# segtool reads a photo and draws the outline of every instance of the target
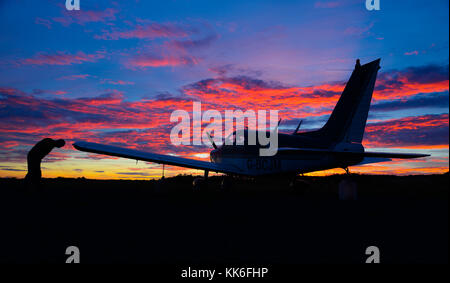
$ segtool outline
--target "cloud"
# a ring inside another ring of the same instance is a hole
[[[385,99],[396,99],[408,97],[421,93],[425,93],[444,92],[449,90],[449,65],[441,66],[432,64],[418,67],[411,67],[400,70],[390,70],[380,73],[378,77],[375,89],[374,97],[376,100]]]
[[[62,51],[57,52],[53,54],[39,53],[34,56],[30,58],[18,60],[19,65],[64,65],[81,64],[87,62],[95,62],[105,57],[104,53],[98,52],[94,54],[87,54],[81,51],[74,54],[70,54]]]
[[[2,156],[1,160],[23,160],[27,152],[19,152],[18,145],[30,147],[38,140],[49,136],[59,138],[64,138],[69,141],[84,139],[140,148],[150,147],[156,150],[171,149],[168,135],[164,135],[171,124],[169,118],[172,111],[176,109],[188,109],[193,106],[189,101],[178,98],[170,98],[149,100],[145,99],[134,102],[128,102],[124,101],[123,93],[116,91],[102,94],[95,97],[73,98],[48,98],[40,97],[9,88],[0,88],[0,148],[13,151],[9,156]],[[135,129],[124,131],[120,131],[116,129]]]
[[[94,106],[101,105],[105,105],[118,104],[122,103],[123,99],[123,94],[119,92],[113,91],[115,92],[107,93],[103,94],[96,97],[90,97],[80,98],[76,100],[86,105]]]
[[[70,25],[74,23],[84,25],[88,23],[101,22],[108,22],[116,20],[116,15],[119,11],[113,8],[108,8],[104,10],[95,11],[95,10],[84,10],[75,11],[77,10],[68,11],[64,8],[62,11],[63,16],[53,18],[53,21],[60,23],[65,26]]]
[[[352,35],[361,36],[368,35],[373,27],[374,25],[374,23],[373,22],[366,26],[352,26],[345,29],[344,32],[345,35]]]
[[[77,140],[86,140],[145,150],[194,158],[199,158],[207,151],[207,147],[178,147],[171,145],[169,138],[170,129],[175,125],[168,120],[172,111],[181,109],[192,112],[192,101],[202,101],[202,110],[217,109],[222,113],[227,109],[255,110],[262,109],[272,109],[279,110],[284,122],[281,124],[295,127],[300,117],[308,117],[306,123],[316,124],[325,121],[336,103],[345,85],[343,82],[333,82],[304,87],[288,85],[278,82],[242,75],[228,77],[226,70],[221,77],[201,80],[181,87],[178,93],[162,93],[151,98],[145,98],[134,101],[127,101],[124,93],[116,90],[112,90],[90,97],[73,98],[69,97],[47,97],[38,95],[34,92],[28,93],[9,87],[0,88],[0,147],[5,153],[0,158],[1,162],[19,160],[24,161],[27,151],[35,142],[44,137],[65,138],[68,143]],[[445,75],[449,67],[429,66],[393,70],[380,73],[380,80],[374,96],[374,110],[379,112],[428,106],[448,105],[448,79]],[[448,114],[410,117],[368,124],[365,142],[370,147],[426,147],[433,148],[448,145]],[[84,155],[73,158],[110,158],[101,156]],[[59,160],[73,156],[69,145],[68,156],[58,156]]]
[[[60,162],[66,160],[70,158],[70,152],[68,151],[63,152],[54,150],[51,155],[47,155],[42,161],[42,163],[51,163]]]
[[[145,20],[136,19],[134,23],[127,23],[131,26],[126,29],[118,29],[114,27],[109,30],[103,30],[103,34],[97,34],[94,38],[106,40],[135,39],[151,41],[151,44],[146,44],[138,47],[133,50],[133,54],[123,61],[125,66],[132,69],[141,68],[140,69],[162,67],[191,66],[199,63],[201,57],[197,52],[201,52],[219,38],[218,34],[213,30],[209,24],[204,22],[191,24],[185,23],[162,23],[152,22]]]
[[[51,21],[49,21],[49,20],[37,17],[35,20],[35,24],[42,25],[48,28],[49,29],[51,29],[52,25]]]
[[[136,67],[140,68],[155,67],[165,67],[169,66],[171,67],[183,65],[189,65],[187,66],[195,65],[199,62],[195,57],[191,56],[181,56],[166,54],[168,55],[158,55],[147,53],[149,54],[145,54],[133,57],[127,61],[126,65],[131,68],[135,68]]]
[[[134,82],[129,81],[117,80],[107,79],[103,79],[102,78],[101,83],[105,83],[113,85],[134,85]]]
[[[334,82],[307,87],[288,86],[278,82],[271,82],[244,75],[228,77],[227,76],[235,67],[231,65],[225,65],[211,70],[221,77],[205,79],[183,87],[183,93],[203,101],[208,100],[224,107],[232,107],[258,109],[263,105],[267,109],[281,109],[283,117],[287,114],[286,120],[295,113],[302,113],[311,116],[328,115],[334,107],[345,85],[345,82]],[[374,95],[374,109],[381,111],[390,111],[394,109],[401,109],[431,106],[448,105],[448,66],[426,65],[419,67],[413,67],[400,70],[392,70],[380,73],[378,78]]]
[[[75,80],[91,78],[95,79],[99,77],[87,74],[79,74],[77,75],[70,75],[57,78],[57,80],[71,80],[71,81]],[[115,80],[107,78],[102,78],[100,81],[100,83],[104,84],[119,85],[133,85],[134,83],[135,82],[119,80]]]
[[[0,168],[0,170],[7,171],[21,172],[25,172],[28,171],[24,169],[8,168]]]
[[[318,1],[314,3],[314,7],[317,8],[335,8],[341,5],[341,3],[337,1],[332,1],[326,2]]]
[[[151,174],[150,173],[138,172],[116,172],[114,173],[120,175],[137,176],[151,176]]]
[[[214,66],[209,68],[209,71],[221,77],[237,75],[252,77],[257,77],[255,78],[262,76],[263,72],[260,70],[256,70],[245,67],[239,67],[233,64],[224,64],[226,65]]]
[[[447,92],[438,93],[420,94],[409,97],[405,99],[385,100],[380,103],[376,103],[371,106],[371,111],[389,111],[409,109],[426,108],[449,108],[449,93]]]
[[[5,151],[10,150],[15,147],[19,145],[19,142],[15,141],[0,141],[0,149]]]
[[[218,39],[218,35],[216,34],[211,34],[199,39],[198,39],[176,40],[169,43],[170,46],[176,48],[185,50],[186,49],[196,49],[206,47],[210,45],[216,40]]]
[[[442,82],[448,81],[449,77],[449,65],[442,66],[436,65],[430,64],[432,65],[427,65],[423,66],[406,68],[400,72],[406,77],[408,81],[418,83],[426,84]]]
[[[182,88],[183,92],[197,100],[209,101],[215,104],[215,108],[224,109],[280,109],[284,118],[289,119],[290,116],[303,111],[313,116],[327,114],[334,107],[339,95],[345,86],[341,83],[331,84],[326,84],[309,87],[304,87],[288,86],[276,81],[267,81],[241,75],[243,76],[213,78],[202,80],[192,84],[187,85]],[[320,107],[316,107],[319,103]]]
[[[419,53],[419,51],[415,50],[414,51],[406,52],[405,51],[404,55],[409,56],[414,55],[418,55]]]
[[[111,31],[105,31],[101,34],[94,37],[97,39],[109,40],[130,39],[147,39],[164,38],[183,37],[187,36],[193,32],[190,28],[184,27],[176,24],[170,23],[154,23],[138,24],[134,25],[131,29],[125,30],[119,30],[115,29]]]
[[[90,78],[96,78],[96,76],[94,76],[87,74],[79,74],[77,75],[72,75],[64,76],[57,79],[60,80],[74,80]]]
[[[55,91],[49,90],[33,89],[33,94],[39,95],[44,94],[61,95],[67,94],[67,92],[66,91],[58,90]]]
[[[436,145],[438,149],[442,146],[448,147],[449,141],[449,114],[441,114],[439,115],[428,115],[408,117],[375,123],[371,123],[367,125],[364,138],[364,144],[370,147],[385,147],[410,148],[408,147],[418,148],[422,147],[431,148]]]

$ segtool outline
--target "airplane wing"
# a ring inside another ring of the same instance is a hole
[[[125,148],[89,142],[77,141],[73,145],[76,149],[81,151],[106,155],[127,158],[131,159],[157,163],[178,166],[188,168],[211,171],[211,172],[230,173],[238,174],[243,172],[232,166],[219,164],[191,159],[167,155],[164,155]]]

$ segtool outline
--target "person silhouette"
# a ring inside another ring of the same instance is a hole
[[[32,186],[37,188],[41,188],[41,179],[42,175],[40,166],[42,159],[52,151],[56,147],[60,148],[65,145],[65,141],[62,139],[54,140],[50,138],[44,138],[35,145],[34,145],[32,149],[28,152],[27,159],[28,172],[25,178],[27,186]]]

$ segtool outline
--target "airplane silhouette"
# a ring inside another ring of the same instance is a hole
[[[189,168],[204,170],[206,178],[209,172],[224,173],[228,175],[261,176],[274,175],[295,176],[299,174],[336,168],[344,168],[348,174],[348,166],[390,161],[394,159],[404,159],[425,157],[430,155],[424,154],[377,152],[365,151],[362,142],[372,96],[381,58],[361,66],[359,59],[339,100],[327,122],[323,127],[317,130],[298,133],[299,125],[293,134],[278,133],[278,152],[273,156],[259,156],[260,145],[251,145],[246,142],[250,133],[247,129],[240,133],[235,131],[229,138],[233,139],[231,144],[224,143],[220,148],[212,142],[214,149],[210,154],[211,162],[202,161],[141,151],[113,146],[81,141],[77,141],[72,145],[78,150],[88,152]],[[240,135],[244,137],[244,144],[240,145],[235,141]]]

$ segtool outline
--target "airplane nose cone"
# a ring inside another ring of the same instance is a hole
[[[211,162],[215,162],[216,159],[219,154],[220,150],[219,148],[217,149],[213,149],[210,153],[210,158]]]

